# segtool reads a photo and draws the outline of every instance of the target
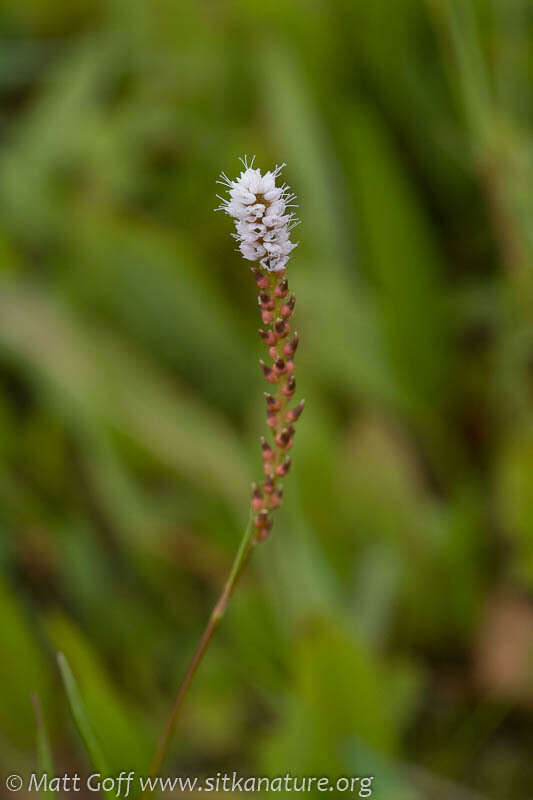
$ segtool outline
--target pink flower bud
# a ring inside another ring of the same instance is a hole
[[[280,506],[282,498],[282,488],[280,487],[273,493],[270,500],[270,504],[272,508],[276,508]]]
[[[265,364],[265,362],[261,359],[259,362],[262,369],[265,377],[269,382],[274,383],[278,382],[278,376],[271,367]]]
[[[291,464],[291,460],[288,455],[284,460],[282,464],[278,465],[276,469],[276,474],[280,476],[280,477],[284,477],[289,471]]]
[[[272,311],[275,307],[275,303],[267,292],[261,292],[258,297],[258,302],[260,307],[264,310],[268,311]]]
[[[299,340],[299,336],[297,332],[295,332],[291,341],[286,343],[283,348],[283,352],[289,357],[293,356],[297,349]]]
[[[279,298],[283,298],[287,295],[288,291],[288,282],[286,278],[284,278],[277,284],[274,290],[274,294]]]
[[[287,370],[286,364],[283,358],[279,357],[274,362],[273,370],[275,374],[279,375],[286,374]]]
[[[271,494],[274,492],[274,480],[272,476],[268,476],[265,481],[264,484],[264,489],[266,493]]]
[[[274,454],[272,448],[265,439],[264,437],[261,437],[262,455],[264,461],[268,461],[272,460]]]
[[[294,394],[296,386],[296,382],[292,374],[288,379],[286,384],[282,387],[282,391],[287,397],[291,397]]]
[[[296,295],[292,294],[288,302],[281,307],[280,312],[282,318],[286,319],[291,316],[295,306],[295,296]]]
[[[258,528],[263,528],[268,526],[269,521],[268,513],[266,510],[262,510],[255,516],[254,521],[254,526]]]
[[[288,324],[284,319],[278,318],[274,325],[274,329],[279,338],[283,338],[288,335],[290,329]]]
[[[281,432],[276,435],[275,440],[277,444],[280,448],[287,449],[291,447],[293,443],[294,429],[291,424],[288,428],[284,428]]]
[[[251,270],[254,275],[257,284],[259,288],[264,289],[268,288],[270,284],[270,280],[268,276],[263,273],[258,267],[252,267]]]
[[[276,344],[277,340],[276,334],[271,330],[266,331],[260,328],[258,331],[261,338],[268,346],[272,346]]]
[[[268,408],[274,411],[279,411],[280,407],[280,402],[270,394],[266,391],[264,394],[267,405]]]
[[[261,509],[263,505],[263,495],[258,485],[254,483],[252,486],[252,508],[257,511]]]
[[[272,522],[273,521],[269,520],[268,524],[261,528],[258,533],[256,537],[257,541],[261,542],[262,541],[263,541],[268,537],[270,530],[272,526]]]
[[[291,409],[287,412],[287,420],[290,422],[295,422],[300,416],[304,408],[305,404],[305,399],[302,399],[295,408]]]

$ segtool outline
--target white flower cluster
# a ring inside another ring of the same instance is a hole
[[[217,210],[223,210],[235,219],[236,233],[232,234],[239,243],[239,250],[246,259],[253,261],[259,260],[262,267],[271,272],[284,270],[291,252],[297,245],[291,242],[289,236],[290,230],[298,223],[292,212],[286,213],[289,208],[296,207],[293,202],[295,198],[286,184],[276,187],[276,180],[285,165],[283,164],[262,175],[260,170],[253,168],[254,159],[249,163],[245,157],[241,161],[244,167],[238,179],[232,182],[223,172],[218,182],[229,189],[229,199],[218,196],[222,202]]]

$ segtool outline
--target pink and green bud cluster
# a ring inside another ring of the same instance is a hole
[[[253,272],[260,291],[258,300],[264,326],[258,330],[261,338],[268,348],[269,361],[259,360],[265,378],[272,387],[265,395],[267,418],[267,424],[271,430],[270,440],[260,437],[265,478],[260,484],[253,484],[252,505],[258,541],[266,538],[272,526],[272,513],[281,503],[283,492],[281,481],[288,473],[291,465],[290,450],[294,443],[295,425],[303,410],[305,401],[301,400],[296,406],[291,404],[296,388],[294,373],[294,358],[299,342],[298,333],[292,331],[290,322],[295,306],[295,295],[289,294],[288,283],[284,270],[274,274],[266,273],[255,266]]]
[[[260,541],[266,538],[272,526],[272,513],[281,503],[283,492],[281,481],[288,473],[291,465],[290,450],[294,443],[295,425],[303,410],[304,401],[291,405],[296,386],[294,375],[294,358],[299,340],[297,332],[292,332],[291,321],[295,306],[295,295],[290,293],[285,271],[290,254],[296,245],[290,241],[290,230],[299,223],[288,209],[294,207],[295,198],[286,184],[275,184],[284,164],[264,174],[245,158],[241,160],[244,168],[237,180],[231,180],[222,172],[219,182],[227,188],[229,198],[220,197],[221,203],[219,208],[234,218],[236,231],[233,235],[239,243],[239,249],[244,258],[259,262],[252,269],[259,290],[258,301],[263,325],[259,333],[268,350],[268,360],[259,360],[264,376],[270,386],[270,391],[265,393],[270,439],[261,438],[262,454],[265,479],[259,484],[253,484],[252,506],[256,531],[255,540]]]

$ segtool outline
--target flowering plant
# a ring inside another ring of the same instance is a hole
[[[295,296],[289,292],[286,268],[291,252],[296,246],[290,239],[290,232],[298,223],[290,209],[295,207],[295,197],[286,184],[276,185],[284,164],[264,174],[244,157],[242,174],[235,180],[231,180],[222,172],[219,182],[228,189],[229,198],[219,197],[221,204],[218,208],[234,218],[236,231],[233,235],[244,258],[257,263],[251,268],[259,290],[258,301],[263,325],[258,332],[268,348],[269,364],[261,359],[260,364],[266,379],[272,387],[271,392],[265,392],[268,425],[272,432],[271,442],[261,436],[262,457],[265,479],[252,485],[251,511],[250,520],[242,539],[229,576],[213,610],[177,695],[152,765],[152,775],[158,773],[174,730],[179,710],[201,660],[222,617],[244,567],[256,545],[266,538],[272,526],[272,512],[280,505],[283,491],[280,481],[289,472],[291,461],[288,452],[293,445],[296,423],[304,407],[303,400],[293,407],[288,406],[295,392],[294,359],[299,340],[298,333],[292,331],[290,322],[295,306]]]

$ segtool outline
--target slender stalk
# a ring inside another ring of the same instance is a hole
[[[249,521],[243,536],[229,575],[221,594],[212,611],[199,643],[193,656],[177,694],[151,766],[150,773],[151,778],[157,776],[163,763],[168,747],[174,732],[181,707],[197,670],[216,630],[225,613],[228,601],[231,596],[255,545],[253,518],[251,514]]]
[[[289,293],[285,270],[289,255],[296,245],[290,243],[289,232],[296,222],[292,213],[286,213],[295,199],[286,184],[275,186],[282,166],[264,175],[244,158],[242,162],[244,168],[238,181],[232,181],[222,172],[220,183],[229,189],[230,199],[221,198],[221,208],[234,218],[241,252],[249,260],[260,262],[251,269],[260,292],[258,298],[262,322],[266,329],[260,329],[259,334],[267,346],[272,362],[270,366],[260,359],[260,364],[266,379],[276,392],[276,397],[266,392],[267,422],[272,432],[272,444],[261,436],[264,482],[252,485],[251,514],[228,578],[220,596],[212,611],[199,643],[177,694],[151,766],[150,777],[156,777],[162,765],[170,743],[181,707],[198,668],[227,607],[228,602],[256,544],[266,538],[272,526],[272,512],[280,505],[283,491],[279,481],[288,474],[291,462],[287,452],[293,443],[296,422],[303,410],[304,400],[291,410],[286,407],[295,390],[293,358],[298,345],[298,335],[295,331],[290,339],[291,328],[289,322],[295,306],[295,295]]]

